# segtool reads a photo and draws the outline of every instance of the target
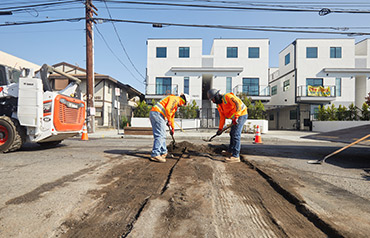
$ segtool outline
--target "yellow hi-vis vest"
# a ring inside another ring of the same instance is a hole
[[[217,106],[218,112],[219,110],[220,118],[219,129],[221,130],[224,126],[225,122],[225,118],[236,120],[241,116],[246,115],[248,114],[246,105],[236,96],[232,93],[226,93],[222,98],[222,103]]]
[[[175,114],[178,108],[178,106],[181,106],[185,104],[185,103],[184,99],[179,96],[171,95],[170,95],[160,100],[162,101],[157,102],[155,106],[152,107],[151,111],[155,111],[159,112],[169,121],[172,128],[174,128],[174,120]]]

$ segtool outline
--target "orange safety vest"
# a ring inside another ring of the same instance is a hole
[[[174,128],[174,120],[175,114],[178,108],[178,106],[181,106],[185,104],[185,100],[179,96],[171,95],[170,95],[160,100],[162,101],[157,102],[155,106],[152,107],[151,111],[156,111],[161,113],[170,123],[172,128]]]
[[[246,105],[243,103],[241,99],[240,99],[232,93],[226,93],[222,98],[222,103],[218,104],[217,106],[218,112],[219,110],[220,117],[219,130],[223,129],[225,122],[225,118],[236,120],[241,116],[246,115],[248,114]]]

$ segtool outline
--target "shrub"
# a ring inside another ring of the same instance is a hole
[[[130,126],[130,122],[126,116],[122,116],[120,122],[120,128],[125,128],[127,125],[128,123]]]
[[[266,119],[267,115],[266,111],[262,102],[260,101],[253,102],[255,103],[253,105],[252,101],[253,100],[246,95],[247,94],[242,93],[238,95],[238,96],[248,108],[248,119]]]
[[[336,109],[334,104],[332,104],[330,108],[328,105],[327,110],[327,120],[332,121],[336,121],[337,119],[337,109]]]
[[[325,106],[320,105],[319,108],[317,119],[320,121],[327,121],[328,118],[326,108],[325,110]]]
[[[362,114],[360,118],[362,120],[370,120],[370,111],[369,109],[370,107],[365,101],[362,106]]]
[[[152,107],[153,106],[149,105],[144,101],[140,101],[142,102],[139,102],[137,107],[134,111],[134,117],[149,117],[149,113]]]
[[[347,116],[347,120],[351,121],[356,120],[357,115],[356,112],[356,107],[352,102],[351,105],[349,107]]]
[[[347,112],[347,108],[345,106],[339,105],[338,109],[337,110],[337,118],[339,121],[343,121],[346,120]]]
[[[198,116],[199,107],[197,105],[195,101],[191,101],[193,102],[188,104],[188,105],[181,107],[179,107],[177,115],[178,116],[184,119],[190,119],[197,118]]]

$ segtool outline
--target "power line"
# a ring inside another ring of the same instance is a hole
[[[24,5],[20,6],[6,7],[0,8],[0,10],[7,10],[16,11],[23,10],[27,8],[44,7],[58,5],[63,5],[73,3],[80,3],[83,1],[81,0],[72,0],[68,1],[58,2],[44,3],[40,4]]]
[[[262,11],[266,11],[289,12],[316,12],[316,13],[320,11],[320,9],[307,9],[300,8],[302,9],[290,7],[292,8],[281,8],[273,7],[275,8],[267,7],[253,7],[231,6],[226,6],[210,5],[188,4],[169,3],[157,2],[149,2],[127,1],[122,1],[106,0],[102,0],[110,3],[123,4],[149,5],[162,6],[186,7],[195,8],[201,8],[222,9],[245,10]],[[333,9],[329,11],[331,12],[329,13],[360,13],[369,14],[370,10],[337,10]]]
[[[241,26],[219,25],[201,25],[193,24],[173,23],[163,22],[143,21],[133,20],[117,19],[95,18],[93,19],[99,22],[112,22],[110,21],[128,23],[144,24],[161,27],[164,26],[192,27],[197,28],[209,28],[218,29],[241,30],[255,31],[280,32],[302,33],[325,34],[334,34],[355,36],[358,35],[370,35],[370,32],[350,32],[346,30],[351,27],[339,28],[331,28],[334,30],[342,30],[346,32],[321,31],[312,31],[314,30],[306,31],[290,29],[287,27],[279,27],[257,26]],[[77,22],[86,18],[70,18],[68,19],[60,19],[39,21],[19,22],[11,22],[0,24],[0,27],[9,26],[24,25],[39,24],[61,22],[65,21],[72,22]],[[309,29],[309,27],[306,28]]]
[[[134,79],[143,84],[145,83],[136,78],[136,76],[132,74],[132,73],[129,69],[120,59],[114,52],[109,45],[105,38],[96,25],[95,26],[95,27],[98,33],[109,50],[121,64],[122,65],[124,66],[131,75],[132,77],[133,75]]]
[[[123,50],[125,54],[132,66],[139,75],[145,80],[145,77],[141,74],[132,61],[126,50],[120,37],[117,30],[115,25],[113,21],[110,23],[112,23],[114,30],[118,39]],[[106,1],[104,1],[106,7],[109,15],[110,19],[112,19],[112,17],[109,9],[106,3]]]
[[[67,21],[70,22],[78,22],[85,19],[84,17],[79,17],[81,18],[75,18],[57,19],[52,20],[34,21],[30,21],[12,22],[8,22],[1,24],[0,23],[0,27],[11,26],[25,25],[42,24],[48,23],[63,22]]]
[[[252,27],[238,26],[216,25],[200,25],[192,24],[170,23],[158,22],[144,21],[128,20],[118,19],[114,19],[94,18],[98,21],[107,22],[111,21],[120,22],[130,23],[143,24],[148,24],[154,26],[160,27],[165,26],[175,26],[184,27],[207,28],[222,29],[237,30],[260,31],[280,32],[303,33],[326,34],[331,34],[352,35],[350,36],[359,35],[370,35],[370,33],[368,32],[341,32],[319,31],[307,31],[288,29],[276,29],[270,28]]]

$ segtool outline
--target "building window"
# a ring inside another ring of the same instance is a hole
[[[316,47],[307,47],[306,50],[306,58],[318,58],[318,48]]]
[[[259,78],[243,78],[243,93],[250,96],[259,96]]]
[[[188,47],[179,47],[179,58],[189,58],[190,54],[190,48]]]
[[[271,90],[271,95],[276,95],[277,93],[277,85],[276,85],[272,87]]]
[[[338,97],[342,96],[341,95],[341,82],[342,82],[341,78],[336,78],[335,84],[336,88],[336,94],[334,94]]]
[[[189,94],[189,77],[184,77],[184,92],[185,94]]]
[[[290,110],[290,120],[296,120],[297,118],[297,110]]]
[[[323,86],[323,79],[321,78],[307,78],[306,81],[306,85],[309,86]]]
[[[112,88],[111,84],[108,84],[108,94],[111,94],[112,92]]]
[[[165,47],[157,47],[156,50],[156,57],[159,58],[166,58],[167,56],[167,48]]]
[[[238,47],[227,47],[227,58],[238,58]]]
[[[260,56],[259,47],[249,47],[248,50],[248,57],[251,58],[259,58]]]
[[[232,77],[227,77],[226,80],[226,93],[232,92]]]
[[[274,121],[274,114],[269,114],[269,119],[270,121]]]
[[[330,47],[330,58],[342,58],[341,47]]]
[[[167,95],[172,93],[171,89],[171,85],[172,79],[169,77],[157,77],[156,80],[156,94],[161,95]]]
[[[311,105],[311,111],[310,109],[312,116],[313,114],[313,119],[316,120],[318,119],[319,109],[319,105]]]
[[[289,89],[290,85],[290,80],[287,80],[283,82],[283,91],[287,91]]]
[[[285,65],[288,65],[290,62],[290,53],[288,53],[285,57]]]

